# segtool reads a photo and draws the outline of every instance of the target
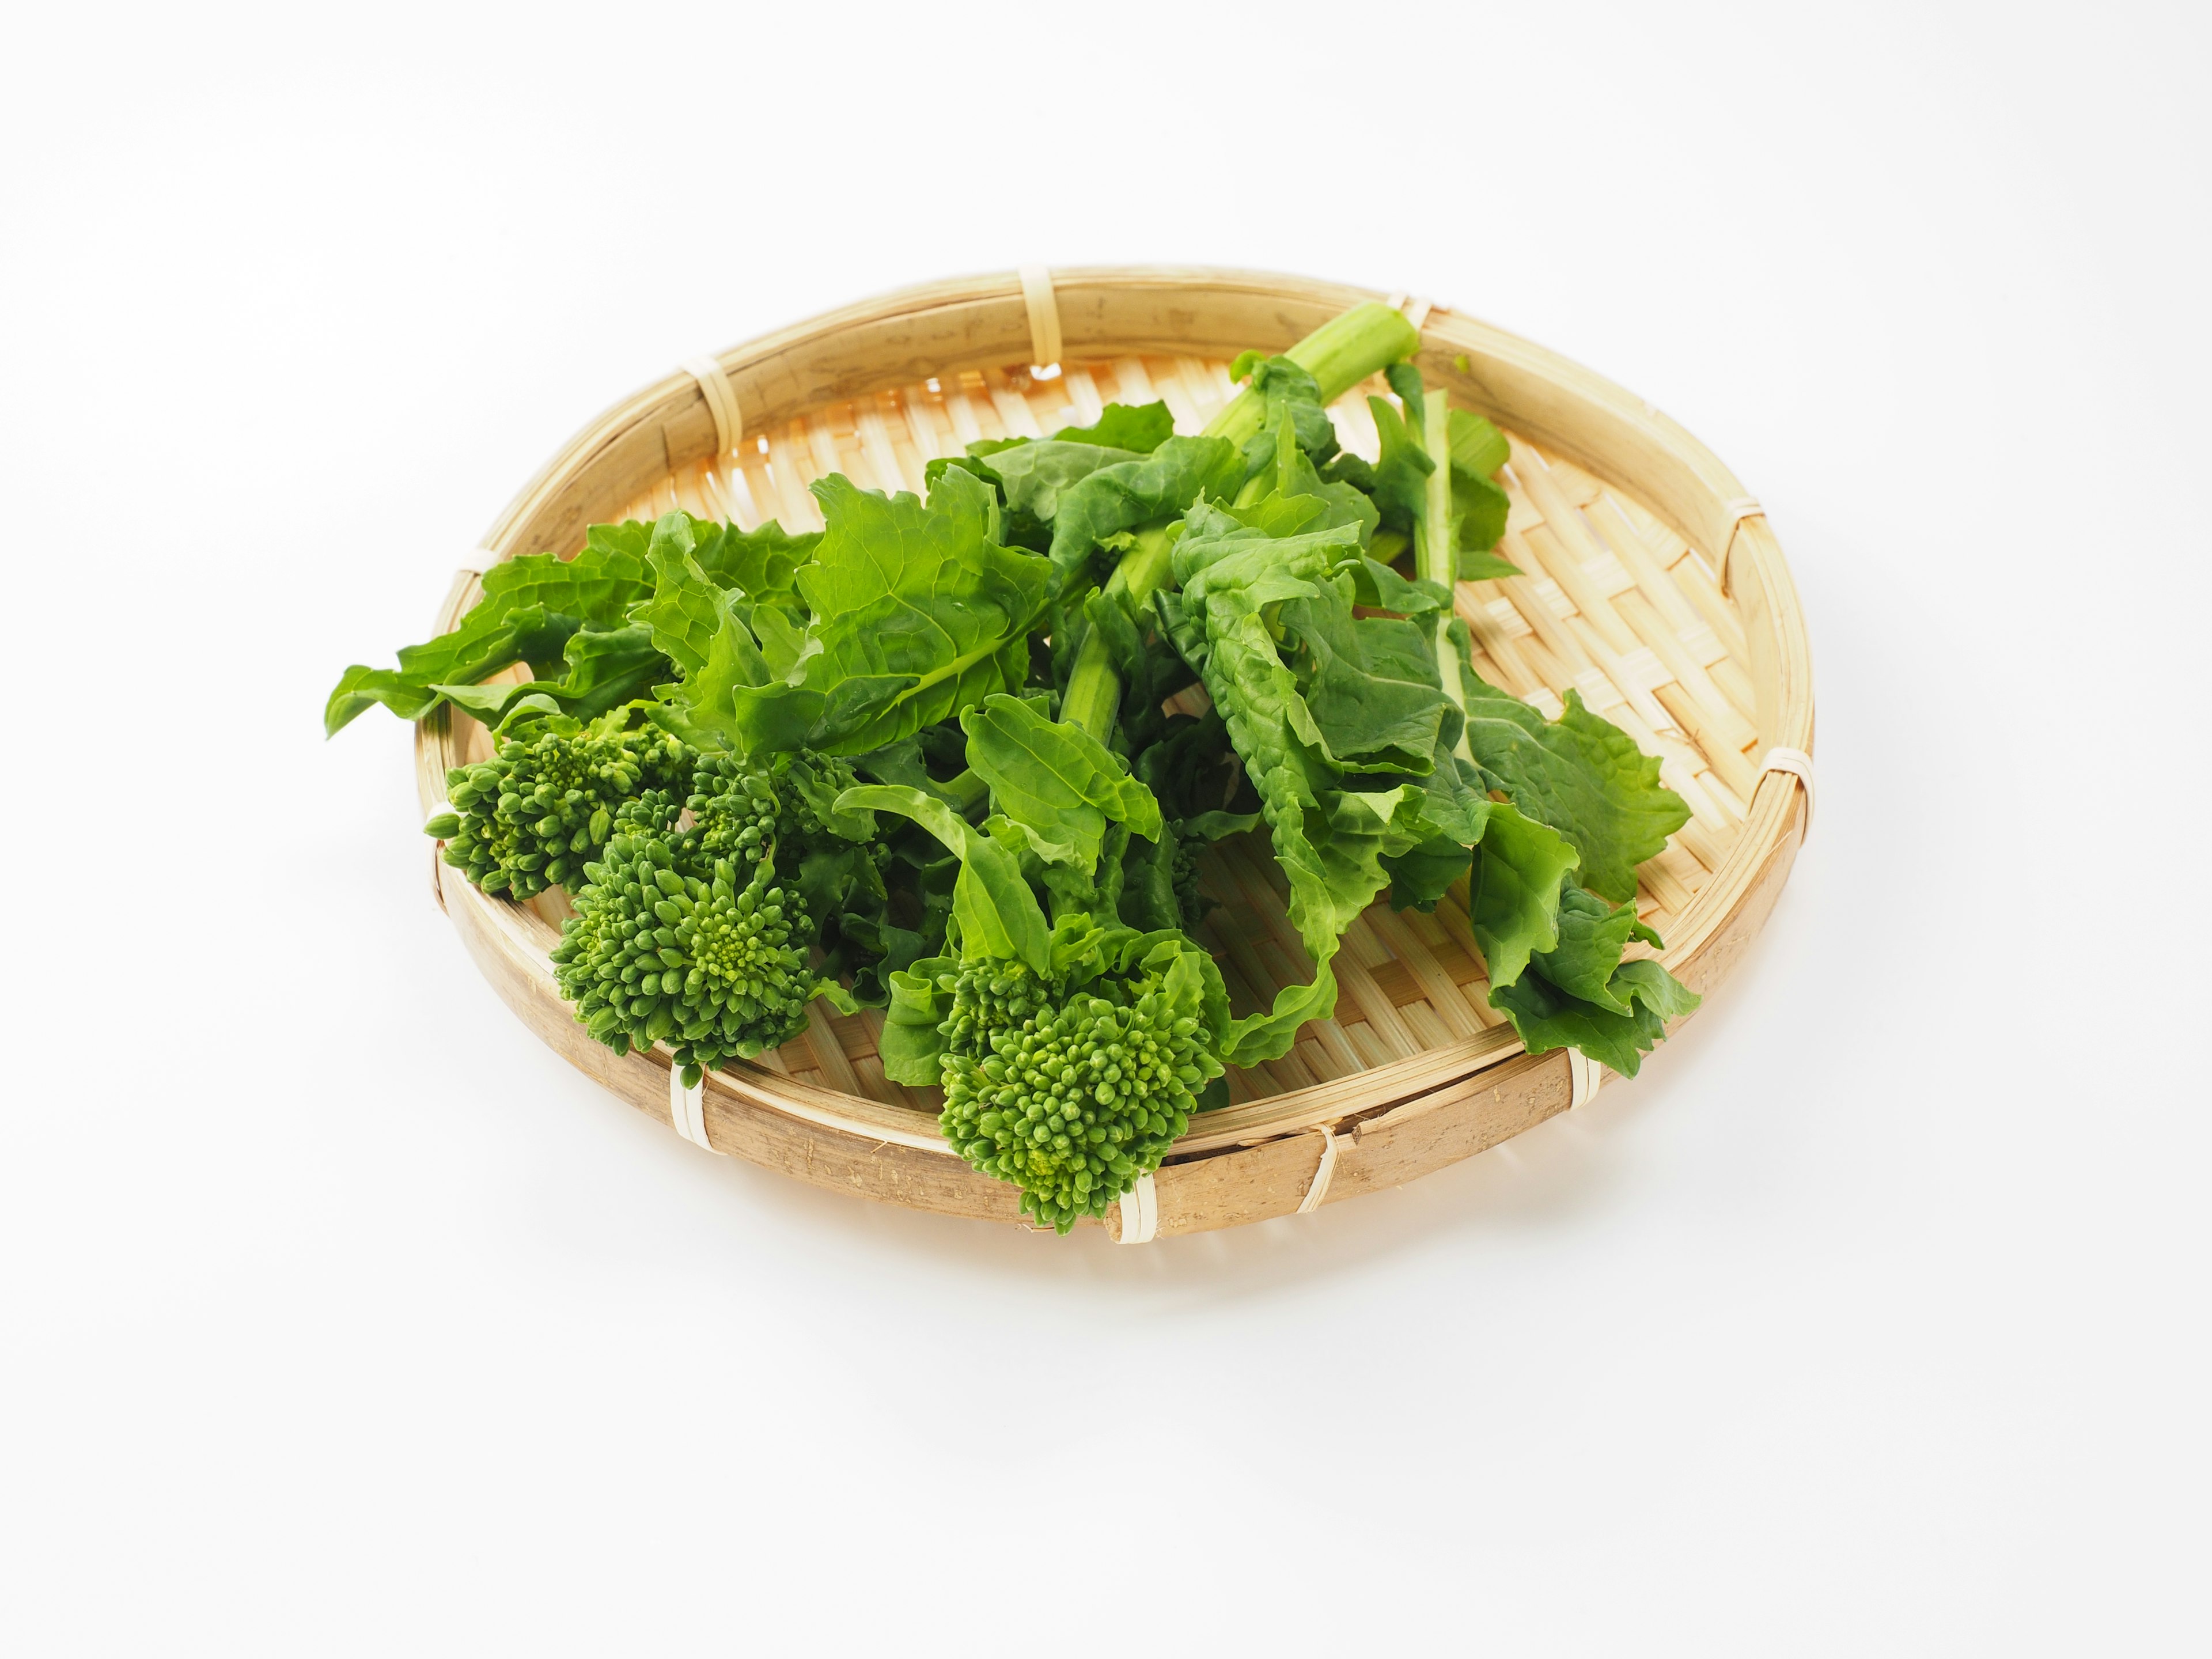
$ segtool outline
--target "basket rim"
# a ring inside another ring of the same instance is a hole
[[[1462,402],[1637,497],[1716,567],[1745,624],[1762,745],[1813,751],[1814,728],[1809,642],[1787,562],[1758,505],[1718,457],[1652,404],[1557,353],[1444,306],[1429,306],[1421,322],[1420,370]],[[1021,276],[1009,271],[912,284],[819,314],[712,354],[738,394],[750,428],[965,368],[1003,365],[1025,358],[1030,335]],[[1055,267],[1066,362],[1146,352],[1226,358],[1245,345],[1279,349],[1305,331],[1302,319],[1390,296],[1364,288],[1275,273],[1182,265]],[[600,470],[672,472],[715,451],[713,415],[697,379],[681,368],[647,384],[580,429],[520,490],[486,535],[482,550],[493,560],[580,541],[583,483]],[[1342,1078],[1206,1113],[1174,1146],[1171,1159],[1298,1133],[1354,1115],[1390,1111],[1505,1063],[1525,1051],[1509,1025]],[[1661,960],[1697,989],[1719,982],[1746,941],[1738,923],[1751,896],[1778,890],[1775,861],[1793,858],[1805,823],[1797,779],[1765,773],[1722,866],[1680,918]],[[801,1082],[751,1062],[732,1061],[708,1077],[734,1098],[832,1133],[958,1160],[928,1112]],[[534,996],[559,1004],[539,917],[437,875],[440,900],[478,945],[537,967]],[[417,724],[417,787],[426,810],[441,799],[453,750],[450,712],[443,708]],[[1229,342],[1197,337],[1200,308],[1146,305],[1167,296],[1253,312],[1254,331],[1278,336]],[[476,572],[462,572],[439,611],[441,633],[465,610]],[[667,1060],[658,1053],[605,1059],[665,1077]],[[1124,313],[1133,301],[1145,325],[1132,331]]]

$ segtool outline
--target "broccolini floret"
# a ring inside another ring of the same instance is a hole
[[[817,929],[793,882],[778,877],[779,830],[801,834],[813,811],[802,800],[781,800],[769,773],[717,757],[698,763],[696,789],[681,811],[666,792],[647,791],[617,811],[603,856],[588,866],[554,957],[557,983],[592,1036],[620,1054],[668,1042],[687,1083],[734,1056],[750,1057],[792,1039],[806,1027],[806,1005],[819,994],[842,1000],[842,992],[809,965]]]
[[[604,848],[612,831],[615,813],[627,799],[647,790],[688,791],[696,757],[686,744],[659,730],[612,731],[559,719],[500,741],[494,759],[449,771],[447,782],[453,811],[434,817],[425,831],[446,841],[445,860],[483,890],[526,900],[554,886],[573,886]]]
[[[1040,975],[1018,961],[971,959],[938,978],[952,1005],[941,1026],[942,1133],[972,1166],[1021,1188],[1023,1211],[1065,1234],[1080,1216],[1097,1216],[1158,1164],[1196,1108],[1197,1091],[1222,1069],[1206,1048],[1194,987],[1182,995],[1165,982],[1188,948],[1172,936],[1114,930],[1100,937],[1121,947],[1090,956],[1089,968]]]

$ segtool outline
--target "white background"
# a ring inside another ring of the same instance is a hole
[[[2205,1641],[2204,638],[2211,51],[2196,6],[1140,6],[1078,8],[50,8],[9,22],[0,112],[0,452],[6,471],[5,1111],[0,1111],[0,1645],[17,1653],[796,1652],[2177,1653]],[[1682,419],[1766,502],[1801,585],[1819,672],[1820,817],[1784,899],[1740,974],[1634,1085],[1406,1191],[1144,1250],[998,1230],[841,1199],[696,1151],[566,1070],[495,1002],[429,900],[404,727],[376,713],[325,745],[318,715],[338,669],[413,640],[497,509],[572,430],[678,360],[899,283],[1034,259],[1249,264],[1428,293],[1588,362]]]

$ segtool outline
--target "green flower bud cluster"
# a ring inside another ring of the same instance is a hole
[[[848,763],[840,758],[796,752],[775,756],[764,768],[757,769],[726,755],[701,755],[694,775],[692,809],[696,814],[710,815],[718,799],[746,796],[755,802],[771,801],[774,808],[769,832],[780,849],[780,860],[788,874],[793,854],[833,836],[835,833],[817,806],[817,799],[831,799],[860,781]],[[738,844],[709,824],[708,845],[719,855],[731,855]],[[732,835],[757,808],[747,808],[738,814]]]
[[[1208,1073],[1196,1018],[1175,1015],[1154,976],[1102,976],[1073,993],[1019,963],[995,960],[968,963],[938,981],[952,994],[952,1010],[939,1029],[947,1042],[942,1061],[945,1102],[939,1124],[946,1138],[975,1169],[1021,1188],[1023,1210],[1065,1234],[1081,1215],[1097,1216],[1155,1168],[1184,1128]]]
[[[696,823],[698,849],[708,859],[728,858],[750,865],[759,860],[762,848],[798,844],[796,812],[781,799],[769,773],[751,769],[725,755],[702,757],[694,775],[694,787],[687,805]]]
[[[643,790],[684,790],[690,783],[696,757],[688,746],[669,734],[649,729],[605,735],[542,729],[501,742],[494,759],[448,771],[447,787],[454,811],[432,818],[425,831],[447,841],[444,858],[483,890],[525,900],[556,885],[572,886],[603,850],[612,831],[614,814],[626,799]]]
[[[552,954],[557,983],[592,1037],[620,1054],[667,1041],[688,1084],[732,1056],[750,1057],[788,1041],[805,1028],[807,1004],[822,987],[808,960],[816,930],[795,890],[776,882],[775,862],[777,801],[765,775],[739,773],[720,793],[690,795],[684,820],[665,792],[649,792],[619,810],[602,856],[586,866],[571,918]]]

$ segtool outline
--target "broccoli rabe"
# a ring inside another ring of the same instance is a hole
[[[557,718],[499,742],[494,759],[449,771],[447,781],[453,811],[438,814],[425,825],[426,832],[446,841],[445,860],[483,890],[526,900],[556,885],[571,885],[607,844],[617,809],[643,790],[688,791],[696,759],[687,744],[659,730],[619,731]]]
[[[620,1054],[668,1042],[687,1084],[733,1056],[750,1057],[788,1041],[805,1028],[807,1003],[822,994],[850,1011],[845,993],[808,965],[818,930],[794,883],[779,878],[779,830],[798,831],[811,814],[805,802],[781,800],[770,773],[714,757],[697,764],[696,789],[682,810],[666,791],[647,791],[618,810],[603,856],[585,867],[583,884],[572,895],[575,910],[552,955],[558,984],[592,1037]]]
[[[941,1026],[942,1131],[973,1167],[1020,1187],[1024,1210],[1063,1233],[1081,1216],[1097,1216],[1159,1163],[1196,1109],[1198,1091],[1223,1069],[1207,1049],[1201,974],[1188,959],[1194,950],[1181,936],[1093,927],[1087,919],[1068,918],[1055,929],[1053,971],[1039,974],[1020,961],[969,959],[937,978],[951,1005]]]
[[[1168,408],[1121,409],[1045,440],[991,439],[929,464],[927,501],[822,479],[823,534],[744,533],[672,512],[655,523],[593,527],[578,557],[520,559],[485,574],[486,602],[393,670],[348,669],[325,711],[333,730],[373,701],[416,719],[446,702],[498,728],[494,757],[447,775],[452,806],[425,826],[481,890],[519,900],[564,888],[574,911],[553,955],[558,986],[592,1036],[620,1053],[666,1042],[685,1077],[797,1036],[812,997],[888,1006],[878,1058],[892,1082],[944,1087],[943,1133],[975,1169],[1018,1186],[1024,1211],[1059,1231],[1103,1211],[1161,1164],[1194,1111],[1227,1100],[1226,1073],[1282,1056],[1337,995],[1331,965],[1348,927],[1375,897],[1425,909],[1452,896],[1502,1010],[1531,1053],[1566,1043],[1625,1073],[1696,999],[1628,944],[1657,945],[1633,908],[1637,870],[1688,816],[1632,738],[1579,706],[1553,723],[1475,675],[1458,584],[1514,571],[1494,554],[1512,503],[1497,480],[1511,441],[1420,379],[1416,327],[1390,307],[1359,305],[1275,357],[1247,352],[1232,373],[1250,381],[1196,436],[1176,436]],[[1219,971],[1195,939],[1204,843],[1266,824],[1309,966],[1234,1019]],[[1397,399],[1370,398],[1382,447],[1372,462],[1342,452],[1328,405],[1378,371]],[[538,677],[522,685],[489,683],[519,661]],[[914,821],[878,832],[878,811]]]

